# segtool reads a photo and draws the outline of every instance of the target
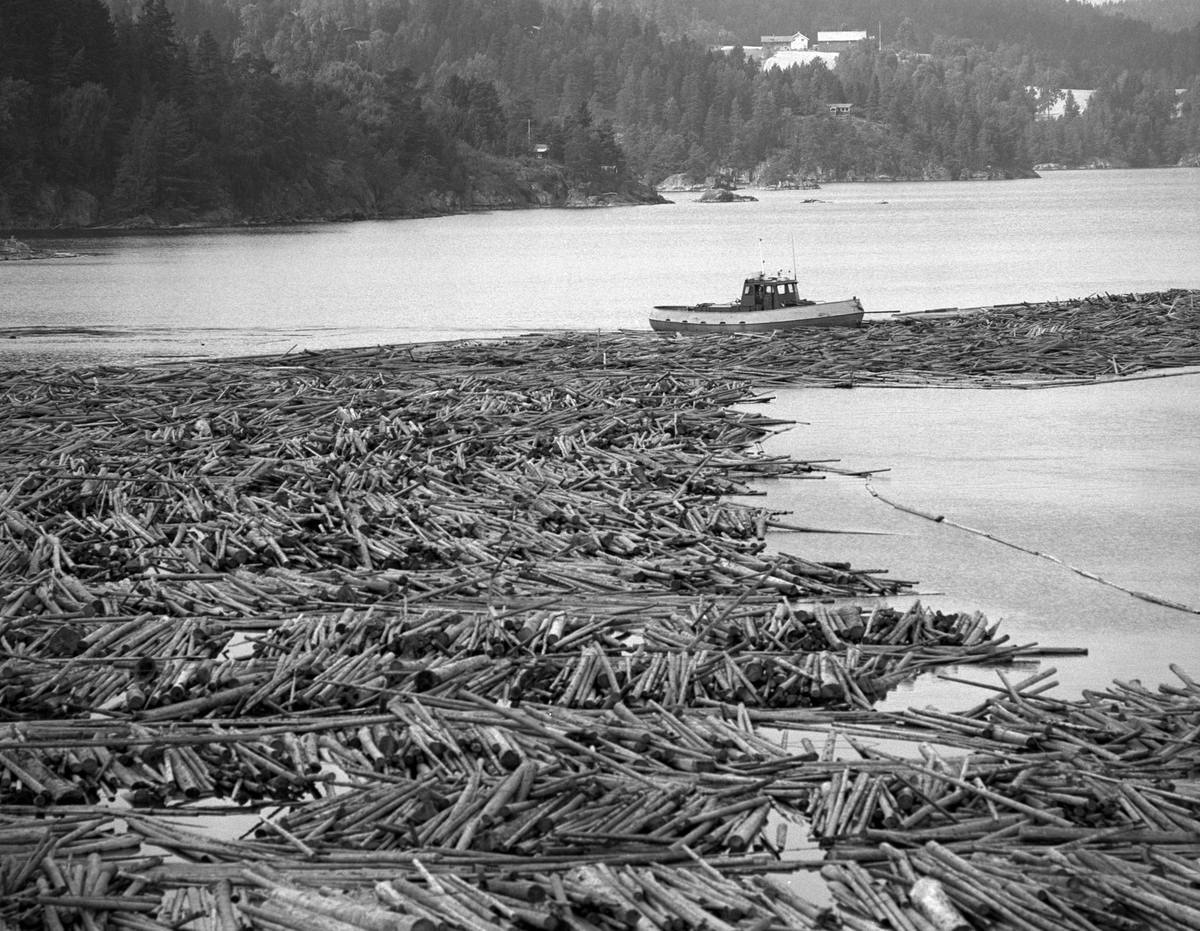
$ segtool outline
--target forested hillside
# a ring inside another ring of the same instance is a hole
[[[888,11],[912,14],[842,58],[833,72],[821,66],[767,71],[738,51],[725,55],[677,28],[679,21],[756,40],[758,33],[880,25],[822,18],[876,7],[780,0],[616,0],[610,5],[553,0],[113,0],[6,0],[0,7],[0,225],[114,222],[228,222],[248,218],[414,215],[470,206],[534,204],[625,193],[674,173],[750,175],[767,184],[801,179],[940,178],[1021,173],[1039,162],[1163,165],[1200,153],[1199,29],[1170,33],[1058,0],[891,0]],[[1053,92],[1069,86],[1096,86],[1085,113],[1070,105],[1063,119],[1040,118]],[[831,116],[830,103],[850,104],[849,116]]]
[[[1200,0],[1111,0],[1100,7],[1103,11],[1141,20],[1160,30],[1173,31],[1190,29],[1200,25]]]
[[[862,29],[888,43],[904,28],[906,45],[916,51],[933,52],[948,38],[990,49],[1015,48],[1035,62],[1062,70],[1074,87],[1095,87],[1111,69],[1162,72],[1179,87],[1200,68],[1200,11],[1173,32],[1157,31],[1147,22],[1116,14],[1110,7],[1069,0],[622,0],[651,17],[670,33],[687,34],[715,42],[757,44],[761,35],[803,33],[815,40],[818,30]],[[1124,0],[1123,4],[1197,6],[1197,0]]]

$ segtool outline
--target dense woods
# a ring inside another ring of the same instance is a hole
[[[0,224],[227,221],[249,217],[412,215],[475,204],[564,201],[567,191],[611,192],[687,170],[701,177],[724,171],[770,183],[803,178],[949,178],[1025,170],[1039,163],[1169,165],[1200,152],[1200,25],[1168,32],[1119,14],[1063,0],[784,2],[780,0],[618,0],[608,5],[559,0],[104,0],[6,0],[0,7]],[[845,27],[881,33],[828,69],[821,65],[765,72],[748,53],[712,51],[712,43],[755,44],[759,35]],[[1085,110],[1069,98],[1062,118],[1048,119],[1045,111],[1063,88],[1096,88]],[[849,116],[832,117],[829,103],[850,103]]]
[[[1200,7],[1195,0],[1112,0],[1104,6],[1104,10],[1144,21],[1160,29],[1171,31],[1189,29],[1200,23]]]

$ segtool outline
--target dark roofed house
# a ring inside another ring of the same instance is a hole
[[[806,50],[809,46],[808,37],[799,32],[793,35],[781,36],[761,36],[761,44],[764,58],[774,53],[783,50]]]

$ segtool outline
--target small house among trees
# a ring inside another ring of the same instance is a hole
[[[798,31],[795,35],[781,36],[761,36],[761,47],[765,57],[785,49],[798,50],[807,50],[809,46],[809,38]]]

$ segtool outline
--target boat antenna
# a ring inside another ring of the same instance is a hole
[[[791,244],[793,264],[792,274],[794,278],[798,278],[798,272],[796,258],[794,239],[794,233],[789,233]]]
[[[759,236],[758,241],[760,253],[760,277],[765,277],[765,260],[762,245],[762,238]]]

